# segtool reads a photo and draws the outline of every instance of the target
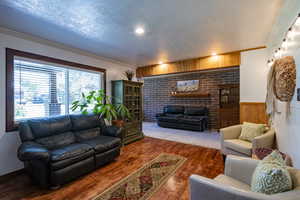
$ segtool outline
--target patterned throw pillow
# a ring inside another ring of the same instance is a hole
[[[258,166],[256,168],[252,177],[251,188],[252,191],[267,194],[274,194],[283,192],[288,191],[292,189],[292,180],[284,161],[281,155],[278,151],[273,151],[272,153],[259,162]]]
[[[242,126],[241,136],[240,134],[239,139],[244,140],[251,142],[252,142],[255,137],[259,136],[264,134],[265,130],[265,125],[263,124],[258,124],[246,122],[244,122]]]

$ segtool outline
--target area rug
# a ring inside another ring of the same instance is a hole
[[[145,200],[151,197],[176,171],[186,160],[186,158],[177,155],[164,153],[160,155],[139,169],[120,181],[115,184],[93,199],[94,200],[129,200],[127,199],[136,200]]]

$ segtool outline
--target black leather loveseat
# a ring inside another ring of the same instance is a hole
[[[32,119],[25,122],[20,123],[20,135],[22,143],[18,150],[18,156],[20,160],[24,162],[26,169],[34,182],[43,187],[54,187],[59,186],[93,170],[115,159],[120,154],[121,140],[121,130],[113,126],[106,126],[103,120],[94,115],[68,115],[49,118]]]
[[[176,105],[167,105],[169,106],[165,106],[162,113],[156,115],[158,125],[162,127],[171,128],[183,129],[197,131],[203,131],[208,128],[208,109],[205,107],[180,106]]]

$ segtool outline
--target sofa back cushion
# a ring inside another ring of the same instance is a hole
[[[172,105],[167,105],[169,106],[165,106],[164,109],[164,113],[167,114],[183,114],[184,112],[184,106]]]
[[[205,107],[192,107],[189,106],[185,107],[184,113],[185,115],[194,116],[207,116],[208,114],[208,109]]]
[[[69,116],[56,116],[58,117],[43,118],[35,119],[31,119],[26,122],[29,126],[32,133],[33,138],[31,139],[37,139],[51,136],[60,134],[61,133],[70,132],[72,129],[72,124]]]
[[[97,127],[101,127],[103,124],[104,123],[102,119],[98,119],[100,118],[96,115],[91,114],[85,115],[79,114],[81,115],[72,115],[70,116],[72,123],[73,128],[72,128],[74,132],[83,130],[97,128]]]
[[[98,127],[95,128],[89,129],[88,129],[74,132],[76,137],[77,141],[82,141],[92,139],[100,135],[101,131],[102,130]]]
[[[57,135],[54,135],[37,139],[34,141],[48,148],[49,149],[54,149],[62,147],[70,144],[75,143],[76,139],[73,132],[64,132],[66,133],[61,133]]]

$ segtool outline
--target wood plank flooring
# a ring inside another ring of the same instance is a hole
[[[148,162],[156,157],[161,153],[171,153],[183,156],[188,159],[166,183],[152,196],[151,200],[185,200],[189,199],[189,192],[188,177],[192,174],[198,174],[209,178],[213,178],[224,171],[224,166],[221,154],[219,150],[212,149],[174,142],[146,137],[145,139],[128,145],[123,148],[121,156],[116,161],[109,164],[57,190],[44,190],[40,189],[36,186],[31,185],[29,178],[24,174],[16,175],[8,181],[4,183],[0,183],[0,200],[15,200],[19,199],[28,200],[88,200],[104,191],[104,190],[141,167]]]

